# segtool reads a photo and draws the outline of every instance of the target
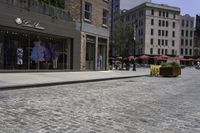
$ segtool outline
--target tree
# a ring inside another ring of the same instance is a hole
[[[134,42],[133,33],[134,35],[133,28],[131,26],[123,24],[120,23],[116,28],[114,31],[113,36],[113,42],[112,47],[117,51],[118,55],[124,57],[129,57],[127,56],[133,55],[134,51],[134,47],[135,47],[135,49],[137,44],[135,40]]]

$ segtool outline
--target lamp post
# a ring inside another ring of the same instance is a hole
[[[135,26],[136,21],[134,24],[134,26],[133,31],[134,29],[133,34],[133,53],[134,51],[133,56],[135,57],[136,56],[135,52],[136,38],[136,24]],[[136,71],[136,67],[135,60],[134,58],[132,62],[133,66],[133,71]]]

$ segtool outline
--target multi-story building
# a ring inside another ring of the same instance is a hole
[[[114,54],[113,54],[115,50],[112,48],[113,42],[112,44],[113,40],[113,33],[114,29],[115,19],[119,14],[120,16],[120,0],[111,0],[109,1],[110,7],[110,13],[109,20],[110,34],[110,47],[109,56],[114,56]]]
[[[31,1],[19,0],[0,0],[0,19],[1,17],[0,26],[0,69],[3,71],[8,70],[27,71],[31,70],[35,71],[48,70],[80,70],[80,60],[77,54],[81,51],[79,50],[80,44],[80,37],[79,33],[76,29],[76,25],[71,16],[69,11],[54,7],[48,4],[43,3],[36,0]]]
[[[140,44],[136,49],[136,55],[171,55],[176,56],[174,55],[179,55],[180,32],[180,22],[179,24],[180,16],[180,8],[166,5],[152,3],[146,2],[121,14],[118,18],[117,21],[133,27],[133,30],[135,26],[135,30],[136,34],[135,37],[136,41]]]
[[[200,16],[198,15],[196,15],[196,25],[195,29],[196,27],[195,31],[194,44],[194,56],[199,57],[200,57]]]
[[[109,1],[107,0],[65,0],[65,8],[70,11],[74,20],[76,21],[76,29],[80,32],[81,36],[81,40],[80,45],[81,46],[80,51],[76,53],[79,58],[81,59],[80,68],[82,70],[104,70],[108,68],[108,61],[109,39],[109,28],[108,24],[109,22],[108,18],[109,14]]]
[[[194,29],[195,31],[194,24],[194,17],[191,17],[191,16],[187,14],[183,16],[180,16],[180,24],[181,22],[180,28],[181,26],[180,31],[181,31],[180,40],[181,38],[180,43],[180,55],[183,56],[193,56],[194,48]]]

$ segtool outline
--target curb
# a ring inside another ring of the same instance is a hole
[[[84,80],[68,81],[59,82],[47,83],[32,84],[20,85],[16,85],[10,86],[0,87],[0,91],[6,90],[19,89],[31,88],[42,87],[50,86],[63,85],[74,84],[83,83],[94,82],[107,81],[111,80],[126,79],[133,78],[144,77],[151,76],[149,75],[139,75],[137,76],[133,76],[117,77],[108,78],[94,79]]]

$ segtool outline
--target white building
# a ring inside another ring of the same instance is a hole
[[[194,52],[194,33],[195,29],[194,24],[194,17],[191,17],[191,16],[187,14],[183,16],[180,16],[181,29],[181,33],[180,38],[181,39],[180,44],[180,55],[183,56],[192,56],[194,55],[193,50]]]
[[[180,43],[180,8],[161,4],[158,4],[147,2],[124,12],[117,18],[117,20],[116,25],[121,22],[127,25],[129,25],[133,27],[135,26],[136,32],[136,41],[140,44],[137,48],[136,51],[136,55],[171,55],[175,56],[179,55]]]

